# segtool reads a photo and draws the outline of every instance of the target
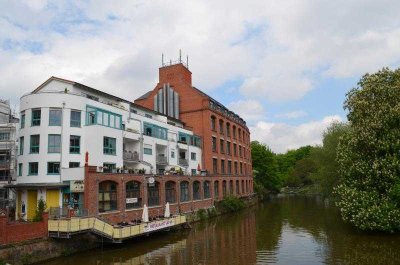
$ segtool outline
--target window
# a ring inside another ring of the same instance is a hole
[[[191,153],[191,160],[194,160],[195,162],[196,158],[196,153],[192,152]]]
[[[233,138],[236,139],[236,126],[234,126],[232,127],[233,133]]]
[[[221,174],[225,174],[225,160],[221,160]]]
[[[9,141],[10,139],[10,133],[8,132],[0,132],[0,141]]]
[[[20,163],[18,165],[18,176],[22,176],[23,169],[23,165],[24,164]]]
[[[20,137],[19,146],[19,155],[23,155],[24,151],[24,137]]]
[[[47,174],[50,175],[56,175],[60,174],[60,162],[48,162],[47,167]]]
[[[62,109],[50,109],[49,112],[49,126],[61,126]]]
[[[182,181],[180,184],[180,200],[181,202],[185,202],[190,200],[189,193],[189,183],[186,181]]]
[[[241,161],[240,163],[240,173],[242,176],[243,172],[243,165]]]
[[[197,170],[195,169],[191,169],[191,175],[197,175]]]
[[[38,175],[38,162],[30,162],[29,165],[29,175]]]
[[[41,120],[41,109],[33,109],[32,111],[32,115],[31,126],[40,126]]]
[[[230,174],[232,173],[232,161],[228,161],[227,168],[227,173]]]
[[[228,142],[227,143],[226,151],[228,155],[231,155],[231,144],[232,143]]]
[[[80,162],[69,162],[69,168],[76,168],[80,167]]]
[[[175,158],[175,151],[171,151],[171,158]]]
[[[40,139],[40,135],[31,135],[30,138],[30,153],[39,153]]]
[[[188,144],[189,142],[190,139],[191,141],[191,135],[186,134],[181,132],[180,131],[178,135],[179,139],[178,141],[183,143]]]
[[[225,179],[222,183],[222,187],[223,191],[222,190],[223,196],[224,197],[225,197],[227,193],[227,185]]]
[[[239,127],[238,132],[238,138],[240,142],[241,140],[241,130]]]
[[[230,180],[229,185],[229,193],[232,194],[233,194],[233,182],[234,181]]]
[[[228,122],[226,125],[226,132],[228,137],[230,137],[230,125]]]
[[[216,200],[219,196],[219,183],[220,182],[216,181],[214,183],[214,196]]]
[[[48,153],[60,153],[61,151],[61,135],[53,134],[49,134],[48,137]]]
[[[220,139],[220,153],[224,153],[224,140],[222,139]]]
[[[144,129],[144,131],[145,135],[161,139],[167,140],[167,129],[150,123],[145,122],[143,123]],[[181,135],[181,133],[178,134]]]
[[[22,112],[21,112],[20,127],[22,130],[25,126],[25,119],[26,115],[25,117],[25,111],[24,111]]]
[[[216,131],[216,118],[213,116],[211,116],[211,129],[214,131]]]
[[[234,172],[237,176],[238,172],[238,163],[236,160],[234,163]]]
[[[216,158],[213,158],[213,172],[214,174],[218,174],[218,167],[217,163],[218,163]]]
[[[160,204],[160,195],[159,184],[158,182],[154,182],[153,184],[148,183],[148,205],[149,207],[154,206],[156,206]]]
[[[201,200],[200,184],[200,182],[198,181],[194,181],[193,184],[193,200]]]
[[[166,202],[172,203],[176,203],[176,186],[175,182],[171,181],[167,181],[165,185],[166,198]]]
[[[130,209],[137,208],[141,207],[142,203],[142,199],[140,195],[140,182],[136,181],[130,181],[126,183],[126,209]]]
[[[212,137],[212,151],[215,152],[217,151],[217,141],[216,137]]]
[[[209,198],[211,197],[210,194],[210,182],[208,181],[204,181],[203,186],[204,198],[207,199],[205,198]]]
[[[219,130],[221,134],[224,134],[224,130],[223,121],[221,118],[219,121]]]
[[[109,155],[116,155],[116,138],[106,137],[104,137],[103,140],[103,153]]]
[[[72,135],[70,135],[70,153],[73,154],[80,154],[80,136]],[[115,153],[115,150],[114,151]]]
[[[103,172],[106,173],[112,173],[115,168],[116,170],[116,164],[114,163],[103,163]]]
[[[239,144],[239,156],[242,157],[242,148]]]
[[[145,146],[144,150],[144,154],[148,155],[152,155],[152,148],[146,148]]]
[[[112,181],[104,181],[99,183],[99,187],[98,206],[99,212],[105,212],[110,211],[117,210],[117,183],[116,183]]]
[[[102,109],[94,107],[88,106],[86,108],[86,124],[89,125],[95,125],[95,124],[113,128],[120,129],[121,129],[122,121],[122,116],[118,114]]]
[[[81,127],[81,112],[76,110],[71,110],[70,125],[70,127]]]

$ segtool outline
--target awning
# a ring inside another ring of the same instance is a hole
[[[68,183],[20,183],[16,184],[10,184],[4,185],[5,188],[24,189],[40,189],[44,188],[51,189],[65,187],[69,187],[70,184]]]

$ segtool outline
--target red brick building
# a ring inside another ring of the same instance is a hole
[[[250,145],[250,133],[245,121],[240,117],[215,100],[192,85],[192,74],[186,66],[182,63],[167,65],[159,68],[159,81],[155,88],[134,101],[139,105],[154,110],[181,120],[192,129],[194,133],[202,137],[202,157],[204,169],[208,171],[209,175],[216,176],[234,176],[245,181],[245,183],[249,183],[249,190],[253,193],[253,182],[252,167]]]

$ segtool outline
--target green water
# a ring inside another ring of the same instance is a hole
[[[155,235],[134,240],[121,245],[106,245],[101,249],[80,253],[70,257],[65,257],[45,263],[47,265],[61,265],[94,264],[98,265],[119,264],[129,265],[144,264],[163,264],[168,265],[183,264],[262,264],[308,265],[317,264],[400,264],[400,235],[389,235],[367,234],[359,232],[342,222],[337,209],[317,198],[292,196],[273,198],[260,205],[233,215],[222,216],[208,222],[194,224],[190,230]]]

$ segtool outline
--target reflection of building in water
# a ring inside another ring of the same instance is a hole
[[[220,219],[212,222],[195,224],[186,239],[151,250],[157,243],[147,242],[140,246],[134,245],[117,252],[113,252],[111,257],[104,252],[105,256],[97,260],[97,264],[128,265],[146,265],[150,264],[161,265],[175,265],[198,264],[216,265],[233,264],[255,264],[257,247],[256,240],[256,222],[254,213],[248,213],[244,216],[225,216]],[[141,255],[138,253],[146,253]]]

